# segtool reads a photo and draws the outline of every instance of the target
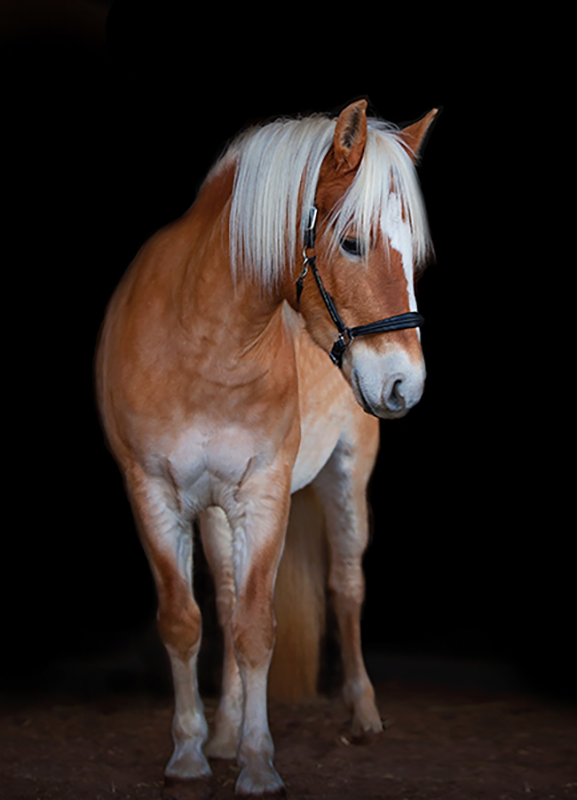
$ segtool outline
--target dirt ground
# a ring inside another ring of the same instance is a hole
[[[351,800],[438,798],[445,800],[497,800],[577,798],[577,709],[524,692],[496,687],[479,689],[439,680],[389,679],[376,681],[376,689],[386,729],[380,738],[360,745],[349,740],[346,709],[338,698],[320,700],[304,706],[292,707],[271,703],[270,724],[276,748],[276,767],[286,783],[287,797],[302,800],[347,798]],[[15,800],[196,800],[233,798],[237,769],[235,763],[213,762],[213,778],[199,785],[168,783],[163,778],[163,768],[170,755],[171,698],[163,693],[101,691],[87,701],[72,692],[28,698],[5,697],[0,725],[0,797]],[[209,723],[214,716],[215,700],[205,702]]]

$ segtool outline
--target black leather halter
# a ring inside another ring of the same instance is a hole
[[[314,250],[316,238],[316,227],[317,209],[314,205],[310,210],[309,223],[305,231],[304,266],[296,282],[297,300],[298,305],[304,286],[304,279],[310,267],[325,305],[338,331],[339,335],[332,348],[330,354],[332,361],[341,369],[343,355],[354,339],[360,336],[387,332],[418,327],[424,325],[424,318],[418,312],[410,312],[383,319],[364,325],[348,328],[341,319],[331,296],[325,288],[316,265],[316,255],[308,256],[306,250]]]

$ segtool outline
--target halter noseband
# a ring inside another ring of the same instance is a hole
[[[303,268],[296,282],[297,304],[299,304],[304,284],[304,279],[310,266],[316,281],[319,291],[331,318],[337,328],[339,335],[332,348],[330,354],[331,359],[342,370],[342,359],[345,352],[355,338],[360,336],[418,327],[424,325],[424,318],[418,312],[410,312],[379,320],[369,324],[348,328],[344,323],[339,315],[331,295],[326,290],[316,266],[316,255],[307,256],[306,251],[315,249],[317,208],[313,206],[310,210],[308,226],[305,230],[305,236],[303,256],[304,260]]]

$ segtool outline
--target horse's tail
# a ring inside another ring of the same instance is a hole
[[[277,623],[277,638],[269,675],[269,695],[274,698],[293,701],[316,695],[320,656],[320,647],[325,628],[325,592],[327,572],[326,542],[323,513],[313,489],[307,487],[292,496],[285,548],[277,577],[274,606]]]

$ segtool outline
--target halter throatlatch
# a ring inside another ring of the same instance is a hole
[[[383,319],[364,325],[348,328],[341,319],[331,296],[324,286],[316,265],[316,255],[308,256],[306,250],[314,250],[316,238],[316,229],[317,209],[314,205],[310,210],[308,224],[305,230],[305,248],[303,252],[304,264],[296,283],[297,305],[300,299],[304,285],[304,279],[310,267],[325,305],[338,331],[339,335],[332,348],[330,354],[331,359],[338,367],[342,369],[342,359],[345,352],[355,338],[366,335],[419,327],[424,324],[424,318],[418,312],[409,312]]]

